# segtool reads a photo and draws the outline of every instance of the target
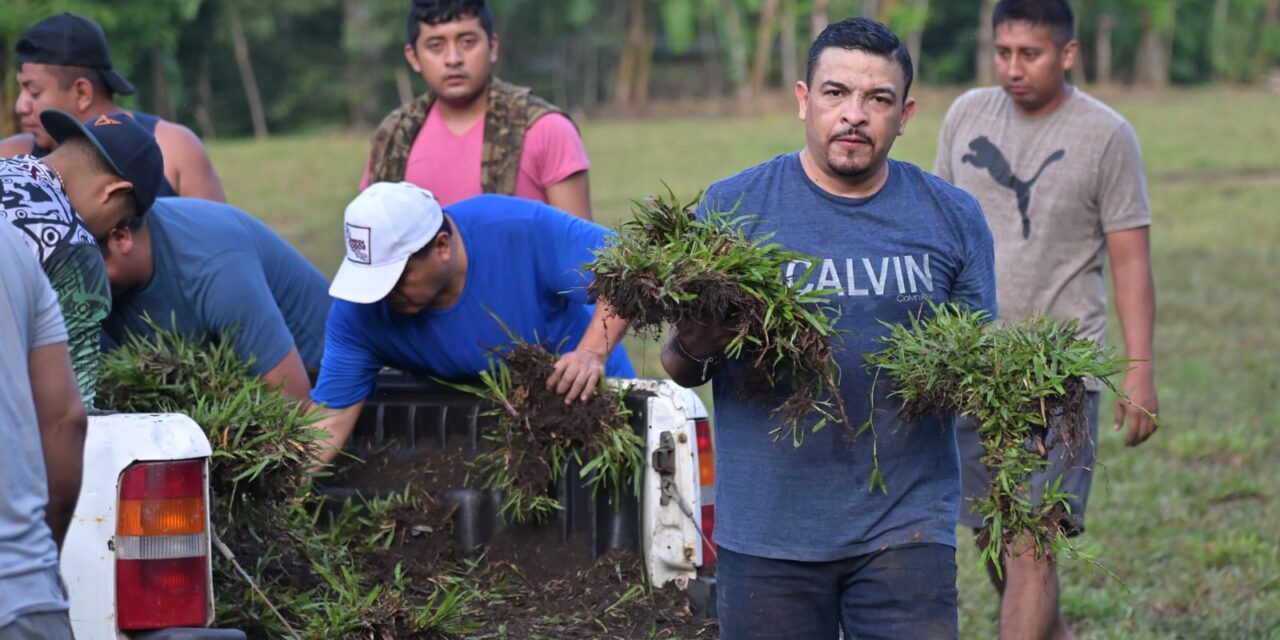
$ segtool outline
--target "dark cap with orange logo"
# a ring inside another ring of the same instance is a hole
[[[40,113],[41,124],[51,137],[60,144],[66,140],[80,136],[85,137],[97,148],[117,175],[133,184],[133,195],[137,201],[139,215],[149,210],[156,198],[164,177],[163,157],[154,136],[129,115],[123,113],[105,114],[82,123],[63,111],[48,108]]]

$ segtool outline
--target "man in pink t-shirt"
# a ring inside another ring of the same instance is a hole
[[[588,176],[589,162],[577,128],[562,112],[519,87],[504,83],[494,77],[491,69],[497,61],[499,41],[493,30],[493,17],[483,0],[415,0],[411,5],[407,28],[406,60],[428,85],[430,93],[397,109],[385,119],[376,135],[361,187],[371,182],[402,179],[430,190],[443,206],[487,191],[538,200],[584,219],[591,219]],[[410,141],[406,159],[403,146]]]

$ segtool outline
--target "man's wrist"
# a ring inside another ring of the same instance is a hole
[[[577,350],[591,355],[603,362],[607,361],[608,357],[608,353],[605,351],[583,345],[580,344]]]
[[[1143,373],[1150,374],[1154,371],[1154,364],[1150,358],[1128,357],[1129,363],[1129,370]]]
[[[718,354],[714,353],[703,356],[697,356],[692,353],[684,343],[679,334],[675,333],[672,341],[678,355],[689,362],[702,366],[712,363],[718,359]]]

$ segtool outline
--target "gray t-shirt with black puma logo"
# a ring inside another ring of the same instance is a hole
[[[1000,86],[970,90],[953,103],[941,128],[934,173],[978,198],[994,237],[998,304],[1002,318],[1011,321],[1044,315],[1060,319],[1079,318],[1079,336],[1101,341],[1105,332],[1107,304],[1103,271],[1107,233],[1151,225],[1151,214],[1142,159],[1136,135],[1126,120],[1112,109],[1075,87],[1065,103],[1049,115],[1030,117],[1021,113]]]

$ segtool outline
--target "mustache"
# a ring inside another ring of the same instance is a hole
[[[873,138],[861,128],[853,127],[838,132],[830,137],[829,142],[834,142],[841,138],[856,138],[869,144],[873,144]]]

